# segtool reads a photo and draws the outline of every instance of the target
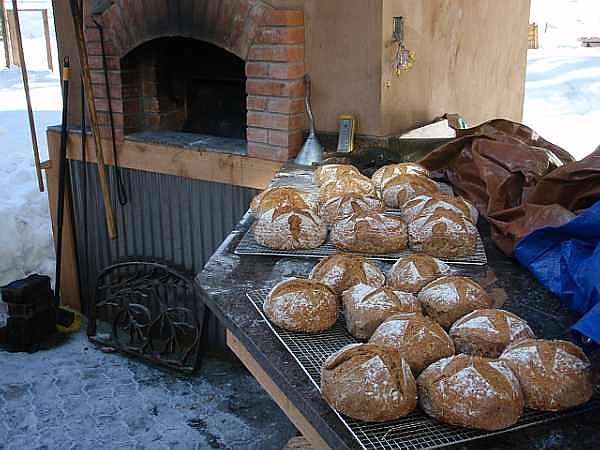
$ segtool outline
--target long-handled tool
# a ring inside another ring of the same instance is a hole
[[[116,223],[112,206],[104,156],[95,103],[93,97],[91,78],[88,60],[88,56],[83,33],[83,15],[78,0],[70,0],[71,12],[78,50],[82,76],[86,97],[89,116],[95,145],[97,164],[99,175],[100,186],[102,194],[106,220],[108,231],[108,237],[112,240],[117,239],[117,230]],[[110,96],[110,90],[107,86],[108,94]]]
[[[30,95],[29,83],[23,47],[21,32],[18,9],[17,0],[12,0],[15,28],[15,33],[21,66],[21,71],[26,98],[33,151],[37,179],[40,192],[44,192],[44,185],[42,173],[35,125],[33,112]]]

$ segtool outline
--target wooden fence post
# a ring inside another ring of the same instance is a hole
[[[5,55],[5,61],[6,67],[9,67],[11,63],[11,50],[9,42],[8,34],[8,30],[6,18],[6,13],[4,5],[4,0],[0,0],[0,37],[2,38],[4,47]]]
[[[52,54],[50,34],[49,28],[48,11],[47,9],[42,9],[42,14],[44,34],[46,46],[48,64],[48,68],[52,73],[53,69],[53,65]]]

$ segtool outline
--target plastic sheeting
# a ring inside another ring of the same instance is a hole
[[[545,227],[532,232],[519,241],[515,249],[515,255],[519,262],[528,268],[544,286],[557,296],[573,311],[583,316],[572,328],[575,333],[600,345],[600,200],[565,225],[554,227]]]

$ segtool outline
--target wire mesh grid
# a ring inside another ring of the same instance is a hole
[[[335,254],[340,252],[329,239],[318,248],[312,249],[290,250],[277,250],[268,248],[261,245],[256,241],[253,235],[252,230],[248,230],[242,238],[235,250],[235,254],[240,255],[269,256],[301,257],[308,258],[321,258]],[[479,234],[474,254],[462,257],[444,258],[439,258],[448,264],[487,265],[487,258],[484,246]],[[407,249],[400,252],[385,254],[371,254],[352,252],[354,254],[366,257],[370,259],[394,261],[401,257],[412,255],[414,251]]]
[[[371,423],[353,420],[335,412],[364,449],[402,449],[419,450],[446,446],[503,433],[578,414],[588,411],[600,409],[600,395],[597,391],[595,396],[583,406],[566,411],[555,413],[531,410],[526,410],[518,422],[508,429],[492,432],[468,429],[444,424],[428,417],[418,409],[407,416],[398,420],[384,423]],[[272,331],[297,362],[318,390],[320,390],[320,370],[326,358],[346,345],[360,342],[348,333],[341,318],[327,331],[320,333],[310,333],[290,332],[272,325],[264,314],[262,306],[269,292],[268,288],[247,292],[247,296]]]

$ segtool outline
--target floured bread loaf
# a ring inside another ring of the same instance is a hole
[[[514,314],[507,311],[496,309],[478,309],[468,314],[455,322],[450,329],[449,333],[455,344],[457,352],[497,359],[510,343],[529,338],[533,338],[534,334],[527,322]]]
[[[344,194],[331,198],[319,207],[319,215],[326,224],[330,225],[343,218],[351,215],[355,213],[372,212],[383,212],[383,204],[379,198],[371,195],[364,195],[353,193],[348,194]]]
[[[391,315],[402,312],[421,312],[421,306],[416,298],[411,294],[385,287],[376,288],[362,284],[359,284],[343,292],[342,297],[347,331],[359,340],[368,340],[380,324]]]
[[[518,379],[508,366],[502,361],[461,354],[437,361],[424,370],[417,379],[420,406],[426,414],[440,421],[454,425],[491,431],[504,429],[516,423],[524,410],[524,401]]]
[[[310,275],[311,279],[318,281],[330,287],[337,295],[341,295],[344,291],[358,284],[363,284],[375,287],[382,287],[385,283],[385,275],[375,264],[363,257],[344,254],[337,254],[325,258],[314,267]]]
[[[527,339],[511,345],[502,354],[500,359],[508,364],[515,373],[519,380],[525,397],[525,403],[527,407],[539,410],[550,411],[558,411],[574,407],[585,403],[593,396],[595,388],[595,381],[591,363],[583,351],[577,346],[568,341]]]
[[[315,213],[310,210],[304,209],[297,209],[288,205],[284,205],[270,210],[264,213],[257,219],[252,228],[255,239],[261,245],[274,249],[286,250],[315,248],[320,246],[325,241],[327,234],[327,227]]]
[[[439,186],[432,180],[422,175],[404,174],[406,175],[399,175],[386,182],[382,189],[382,195],[385,205],[391,208],[400,208],[409,200],[419,195],[431,195],[439,192]]]
[[[476,224],[478,219],[478,211],[473,205],[461,197],[455,196],[440,192],[441,193],[430,195],[421,195],[408,200],[402,207],[402,216],[404,220],[408,222],[413,220],[418,216],[432,214],[437,212],[450,211],[456,214],[463,215],[470,219],[473,224]]]
[[[475,253],[478,236],[478,231],[466,216],[449,211],[439,211],[431,214],[419,215],[408,224],[409,245],[414,251],[426,253],[439,258],[469,256]]]
[[[351,174],[336,179],[327,181],[321,184],[319,190],[319,195],[318,200],[320,205],[323,205],[333,198],[343,195],[351,194],[355,194],[363,196],[377,196],[375,188],[370,179],[362,175],[357,175]]]
[[[372,212],[365,213],[357,213],[342,219],[333,224],[330,235],[332,243],[338,248],[345,251],[368,253],[392,253],[405,249],[407,245],[407,228],[405,223],[399,218]]]
[[[370,422],[383,422],[397,419],[407,415],[415,409],[417,401],[416,386],[408,364],[387,349],[371,344],[351,344],[330,356],[325,362],[321,371],[321,389],[323,398],[335,409],[341,413],[354,419]]]
[[[477,309],[491,308],[492,301],[483,288],[474,281],[466,277],[452,276],[444,276],[428,284],[419,292],[418,297],[426,314],[437,322],[447,330],[456,320]]]
[[[335,180],[343,177],[347,175],[355,175],[359,176],[361,175],[358,169],[352,165],[336,164],[328,164],[320,166],[315,170],[314,174],[314,178],[315,184],[319,185],[323,184],[328,181]]]
[[[250,207],[252,213],[257,217],[261,215],[267,211],[281,206],[288,205],[296,209],[308,209],[315,210],[316,206],[316,198],[307,192],[297,188],[288,186],[268,188],[256,196],[252,201]]]
[[[404,359],[410,366],[415,376],[432,363],[442,358],[454,355],[455,348],[451,339],[438,323],[427,317],[416,313],[400,313],[388,317],[375,331],[368,342],[388,348],[397,352],[398,356]]]
[[[329,329],[337,320],[339,305],[336,295],[326,286],[313,280],[291,278],[278,283],[267,296],[263,306],[264,312],[268,319],[276,325],[289,331],[308,332],[319,332]]]
[[[438,259],[432,257],[424,254],[416,254],[405,257],[399,258],[393,266],[388,274],[388,285],[406,292],[416,294],[426,285],[432,281],[442,276],[451,274],[451,270],[449,266]]]
[[[381,190],[386,183],[393,178],[399,175],[421,175],[429,178],[430,172],[422,166],[416,163],[399,163],[397,164],[392,164],[384,166],[379,169],[373,174],[371,178],[377,189]]]

